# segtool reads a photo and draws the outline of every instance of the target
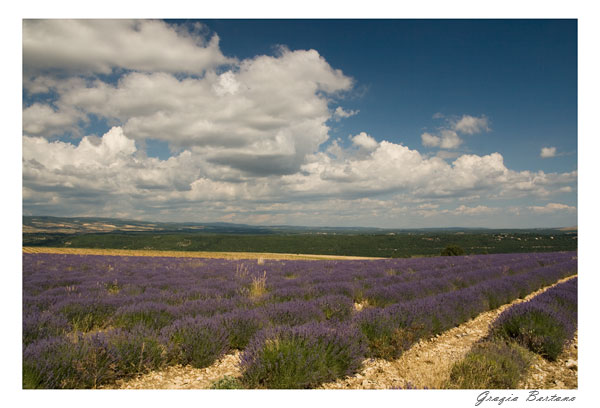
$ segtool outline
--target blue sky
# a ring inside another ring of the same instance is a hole
[[[413,227],[454,226],[493,227],[556,227],[577,225],[577,20],[331,20],[177,20],[105,21],[25,20],[23,29],[23,214],[111,216],[162,221],[225,221],[258,224]]]
[[[418,147],[423,129],[434,129],[442,124],[431,117],[435,114],[460,115],[466,112],[478,116],[485,113],[494,124],[494,135],[469,141],[469,147],[473,153],[485,154],[491,151],[506,152],[505,163],[515,169],[531,169],[531,158],[539,152],[539,144],[550,144],[572,157],[563,156],[554,160],[536,160],[536,167],[545,171],[576,171],[577,126],[577,20],[258,20],[203,20],[206,26],[221,36],[221,48],[226,55],[249,58],[262,53],[273,54],[275,45],[282,44],[292,49],[315,49],[333,66],[356,80],[356,89],[344,105],[361,113],[333,127],[332,135],[344,137],[368,128],[374,137]]]

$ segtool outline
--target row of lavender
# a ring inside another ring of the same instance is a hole
[[[531,363],[531,353],[525,352],[526,349],[551,361],[556,360],[567,344],[573,340],[577,325],[577,278],[575,277],[559,284],[526,302],[519,303],[505,310],[492,324],[489,336],[474,346],[464,359],[453,366],[448,384],[448,388],[476,388],[480,389],[517,388]]]
[[[568,261],[571,254],[551,254],[501,255],[455,258],[425,258],[401,261],[393,260],[344,262],[268,261],[261,264],[214,260],[197,260],[170,258],[152,258],[54,255],[50,254],[26,255],[24,259],[24,316],[31,315],[48,310],[55,314],[66,314],[70,320],[84,326],[102,326],[105,318],[121,308],[118,315],[128,315],[127,306],[138,305],[162,309],[164,315],[182,316],[200,314],[208,316],[242,307],[254,307],[256,302],[249,302],[250,289],[258,277],[265,276],[267,293],[261,299],[262,304],[291,301],[303,301],[329,295],[341,295],[360,303],[366,300],[373,306],[383,306],[469,286],[488,279],[515,274],[545,265]]]
[[[55,387],[92,387],[120,376],[127,376],[166,364],[179,363],[205,366],[230,348],[246,349],[243,364],[247,384],[254,387],[306,387],[354,371],[365,355],[392,357],[421,337],[441,331],[470,317],[576,272],[575,253],[546,253],[542,254],[514,254],[449,258],[426,258],[406,260],[349,261],[266,261],[252,262],[180,258],[158,258],[27,254],[23,260],[24,309],[23,313],[24,377],[30,386]],[[289,375],[290,364],[306,378],[300,382]],[[277,357],[270,369],[264,353]],[[356,313],[355,302],[366,306],[364,310]],[[325,356],[314,352],[320,346]],[[320,370],[314,366],[326,362]],[[293,378],[282,383],[280,378]]]
[[[529,301],[518,304],[508,309],[495,321],[491,331],[493,335],[507,339],[513,340],[532,351],[550,360],[555,360],[567,344],[572,340],[577,329],[577,277],[558,285],[535,297]]]
[[[468,287],[456,290],[396,304],[378,309],[368,309],[355,318],[357,323],[369,340],[370,354],[377,357],[390,358],[397,357],[419,339],[440,333],[474,317],[481,313],[520,298],[540,288],[551,284],[562,278],[576,274],[577,264],[572,260],[530,270],[521,273],[489,279]]]

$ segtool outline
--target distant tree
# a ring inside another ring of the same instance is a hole
[[[460,247],[458,245],[452,244],[453,245],[449,245],[441,251],[441,255],[444,256],[456,256],[465,255],[465,251]]]

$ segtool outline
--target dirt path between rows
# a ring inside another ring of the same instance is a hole
[[[322,385],[322,389],[360,389],[417,388],[438,389],[443,387],[448,378],[452,365],[461,360],[475,343],[487,335],[490,325],[502,311],[515,304],[528,300],[553,286],[552,285],[497,309],[483,313],[473,319],[430,339],[421,340],[404,353],[400,358],[394,361],[388,361],[381,359],[368,359],[364,361],[362,370],[353,376]],[[212,383],[226,376],[236,377],[241,375],[238,365],[240,352],[225,356],[211,366],[203,369],[197,369],[190,367],[175,366],[140,376],[130,380],[120,381],[105,388],[138,389],[194,389],[209,388]],[[551,363],[536,355],[534,362],[519,388],[530,389],[577,389],[577,336],[556,362]],[[573,278],[573,276],[558,281],[555,285]]]
[[[104,386],[103,388],[110,389],[203,389],[210,388],[212,383],[226,376],[231,376],[236,377],[241,375],[238,365],[239,365],[240,351],[226,355],[212,365],[208,367],[200,369],[189,366],[183,366],[179,365],[167,367],[163,370],[151,372],[128,380],[119,380],[114,384]]]

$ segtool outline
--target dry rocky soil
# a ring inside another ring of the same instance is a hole
[[[419,341],[394,362],[380,359],[368,359],[364,361],[361,371],[355,375],[322,385],[323,389],[375,389],[404,388],[408,387],[434,389],[443,388],[453,364],[461,360],[475,343],[487,335],[490,323],[504,310],[514,304],[527,300],[549,288],[544,288],[512,303],[482,314],[467,322],[432,338]],[[210,367],[198,369],[187,366],[175,366],[143,375],[133,379],[119,381],[108,388],[133,389],[197,389],[210,388],[211,384],[225,376],[237,377],[241,375],[238,365],[240,352],[225,356]],[[575,339],[555,362],[549,362],[538,356],[534,356],[534,361],[520,385],[519,389],[577,389],[577,334]],[[562,282],[573,277],[559,281]]]

